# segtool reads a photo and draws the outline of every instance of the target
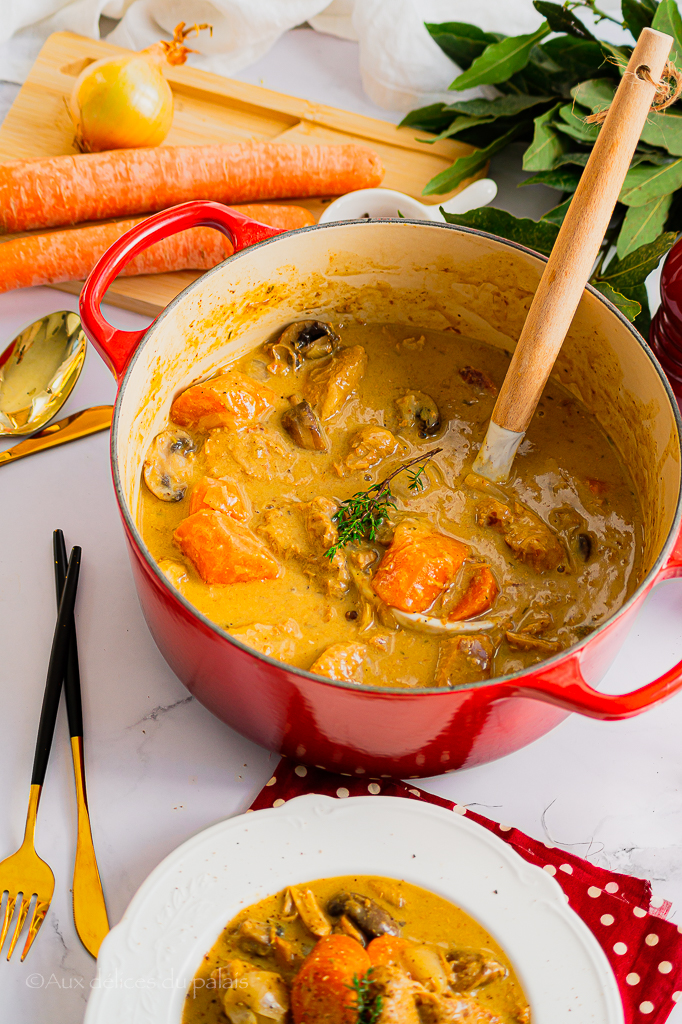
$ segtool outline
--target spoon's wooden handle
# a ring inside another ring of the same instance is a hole
[[[660,80],[673,41],[671,36],[645,27],[640,36],[595,144],[563,223],[535,295],[492,414],[492,420],[501,427],[521,434],[527,429],[587,283],[655,94],[655,86],[640,76],[646,70],[654,83]]]

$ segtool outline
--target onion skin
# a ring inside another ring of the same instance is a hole
[[[163,142],[170,129],[173,116],[173,95],[161,69],[161,61],[155,53],[143,53],[135,55],[101,59],[85,68],[74,85],[70,100],[70,109],[76,127],[78,144],[83,151],[92,152],[114,149],[153,147]]]

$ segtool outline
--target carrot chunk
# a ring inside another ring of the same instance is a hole
[[[280,574],[280,565],[262,541],[246,527],[221,511],[206,509],[197,512],[182,521],[175,531],[174,538],[183,553],[192,561],[204,582],[211,584],[225,584],[274,579]]]
[[[386,934],[372,940],[367,947],[367,953],[373,966],[397,966],[403,969],[403,957],[408,947],[412,945],[407,939]]]
[[[172,420],[179,425],[202,432],[217,427],[227,427],[238,430],[257,422],[274,406],[276,397],[272,390],[237,371],[230,371],[191,387],[180,394],[173,402],[170,415]]]
[[[365,644],[353,642],[343,642],[333,644],[326,649],[311,666],[310,671],[335,680],[362,683],[362,668],[368,649]]]
[[[447,621],[457,621],[467,619],[486,611],[491,607],[499,591],[496,580],[489,566],[483,565],[476,568],[466,590],[459,601],[447,616]]]
[[[241,522],[246,522],[249,517],[249,508],[248,501],[239,486],[233,481],[215,479],[209,476],[205,476],[200,479],[192,490],[190,501],[190,515],[204,509],[211,509],[222,512]]]
[[[374,591],[386,604],[406,612],[424,612],[453,579],[468,553],[466,546],[446,535],[438,533],[407,523],[401,523],[396,529],[392,543],[384,556],[372,583]]]
[[[336,934],[321,939],[305,960],[293,982],[291,993],[291,1006],[294,1024],[356,1024],[358,1015],[357,998],[353,988],[354,977],[363,978],[372,965],[367,953],[357,941],[349,936]]]

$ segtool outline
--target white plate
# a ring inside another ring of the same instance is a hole
[[[623,1013],[616,983],[603,951],[585,924],[567,905],[561,889],[549,874],[523,860],[496,836],[459,814],[425,803],[385,796],[342,799],[306,794],[279,807],[234,817],[196,835],[164,860],[141,886],[121,921],[106,938],[100,950],[97,978],[87,1008],[84,1024],[179,1024],[186,990],[202,959],[228,921],[244,907],[289,885],[318,878],[359,873],[401,878],[436,892],[469,912],[494,936],[511,959],[531,1004],[533,1024],[623,1024]]]

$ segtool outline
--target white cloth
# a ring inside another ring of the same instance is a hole
[[[541,21],[530,0],[427,0],[332,0],[249,0],[8,0],[0,0],[0,80],[22,82],[50,32],[67,30],[98,39],[100,15],[121,20],[107,41],[138,51],[162,38],[170,38],[178,21],[212,23],[213,37],[203,33],[195,45],[202,53],[190,56],[191,65],[228,76],[237,74],[264,55],[282,34],[307,20],[316,30],[359,42],[361,72],[365,91],[375,103],[387,109],[402,111],[448,98],[447,89],[457,69],[427,33],[423,22],[474,21],[480,28],[511,34],[532,31]],[[619,8],[618,0],[604,0],[602,6],[611,10]],[[480,94],[479,90],[457,94],[459,98]]]

